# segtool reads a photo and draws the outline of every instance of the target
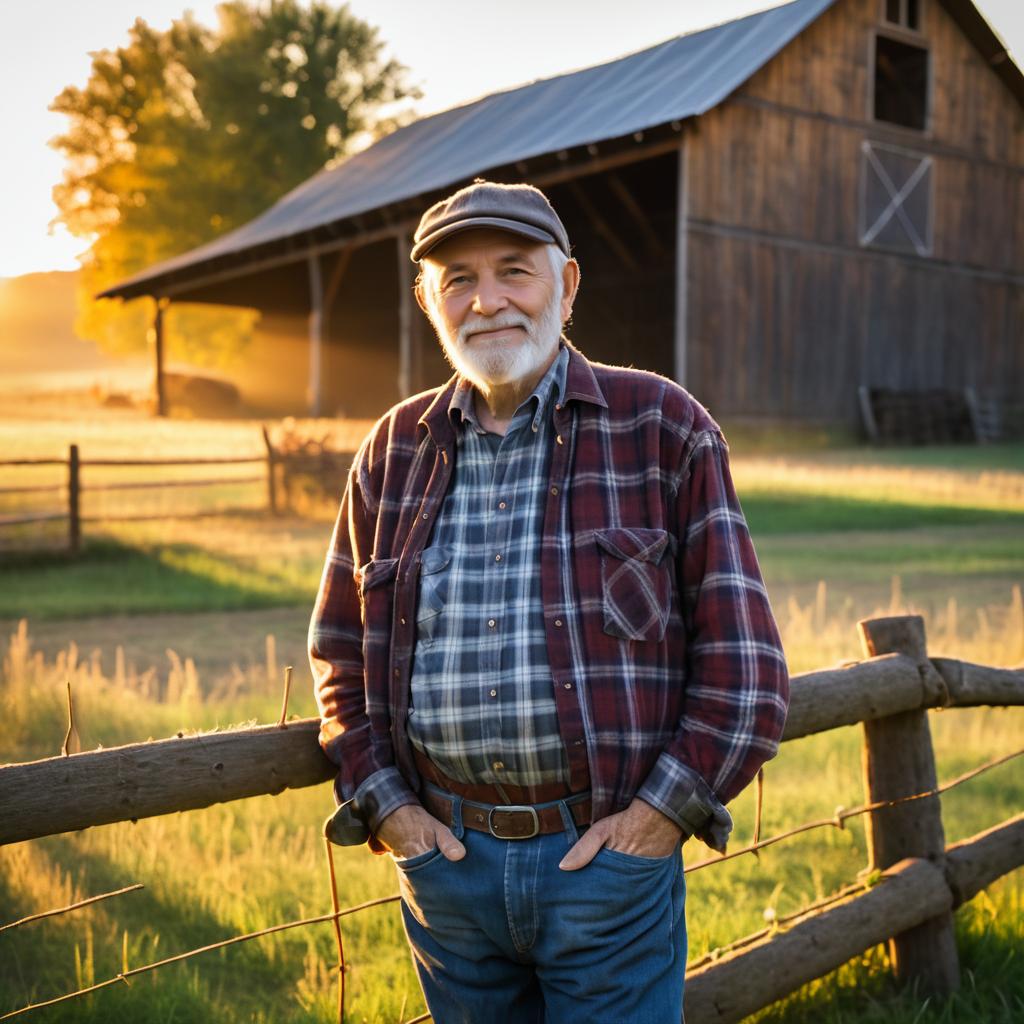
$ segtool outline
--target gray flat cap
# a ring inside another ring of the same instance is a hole
[[[556,244],[568,258],[570,254],[569,240],[564,226],[545,195],[538,188],[525,184],[504,185],[479,179],[434,205],[425,212],[415,233],[411,259],[418,263],[436,246],[452,235],[473,228],[491,228],[516,234],[538,242]]]

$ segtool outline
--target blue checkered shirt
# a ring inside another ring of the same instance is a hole
[[[522,787],[568,782],[569,774],[554,701],[547,650],[541,586],[541,542],[554,430],[551,411],[564,395],[569,352],[563,347],[529,398],[518,407],[504,437],[482,430],[474,410],[474,391],[467,381],[454,393],[449,410],[456,431],[457,449],[453,479],[439,514],[429,546],[422,553],[408,730],[410,742],[449,776],[465,783],[506,783]]]

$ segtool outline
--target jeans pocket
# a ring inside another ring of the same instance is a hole
[[[669,865],[679,854],[679,850],[674,850],[663,857],[651,857],[627,853],[606,847],[602,847],[598,852],[595,858],[602,857],[611,863],[620,865],[630,870],[659,868]]]
[[[446,571],[451,560],[453,550],[448,546],[438,546],[426,549],[421,553],[420,562],[419,589],[416,614],[418,643],[429,643],[435,635],[439,618],[447,602],[450,573]]]
[[[671,560],[664,557],[671,544],[671,536],[666,530],[643,528],[615,528],[595,531],[595,540],[600,550],[604,632],[622,639],[659,642],[663,639],[671,610],[672,596]]]
[[[423,852],[408,858],[396,858],[392,855],[395,864],[398,869],[407,873],[424,867],[431,863],[438,858],[444,856],[436,845],[431,848]]]

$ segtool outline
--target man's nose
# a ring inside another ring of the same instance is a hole
[[[472,305],[473,312],[482,316],[491,316],[507,308],[508,300],[497,281],[481,277],[478,281]]]

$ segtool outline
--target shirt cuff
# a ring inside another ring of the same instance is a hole
[[[364,780],[357,789],[353,797],[356,810],[366,823],[372,833],[376,833],[380,824],[388,815],[401,806],[419,803],[418,799],[395,766],[390,766],[376,771]]]
[[[695,835],[717,852],[724,852],[733,824],[731,816],[700,774],[680,762],[664,751],[635,795],[665,815],[682,829],[686,836]]]

